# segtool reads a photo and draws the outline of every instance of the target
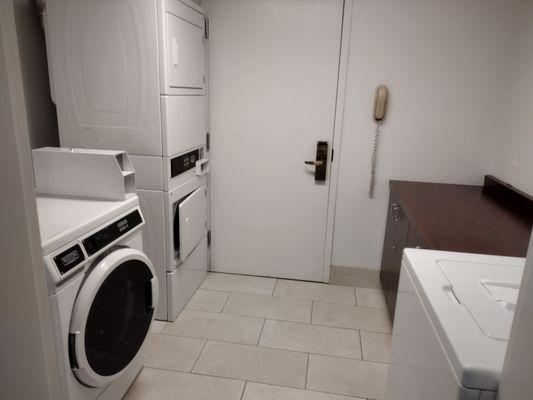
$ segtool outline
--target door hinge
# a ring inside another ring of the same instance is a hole
[[[206,148],[208,152],[210,149],[210,132],[206,132]]]
[[[209,31],[210,27],[209,23],[209,19],[206,17],[204,20],[204,35],[205,39],[209,39]]]
[[[332,147],[331,152],[331,161],[333,164],[334,154],[334,150]]]
[[[209,248],[211,245],[211,232],[212,231],[208,230],[207,235],[207,244]]]

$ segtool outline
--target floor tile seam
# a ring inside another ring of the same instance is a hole
[[[283,319],[255,315],[247,314],[238,314],[225,311],[221,314],[228,315],[238,317],[256,318],[259,319],[266,319],[284,322],[292,322],[306,324],[311,324],[310,320],[308,321],[297,320]]]
[[[319,303],[331,305],[333,304],[343,306],[348,306],[358,308],[387,311],[388,309],[385,307],[376,307],[353,304],[346,304],[338,303],[326,302],[317,300],[313,300],[314,302]]]
[[[220,343],[235,344],[249,346],[258,347],[256,344],[252,343],[237,342],[233,341],[203,337],[195,336],[189,336],[181,334],[165,334],[168,336],[178,337],[183,338],[196,339],[205,341],[220,342]]]
[[[298,389],[305,390],[305,387],[295,386],[291,386],[279,384],[275,384],[269,383],[263,381],[248,379],[249,378],[243,379],[235,378],[219,375],[210,374],[202,372],[194,371],[194,370],[189,374],[195,375],[212,377],[216,378],[229,379],[240,382],[245,382],[261,384],[270,384],[271,386],[275,386],[287,388]],[[330,393],[333,394],[335,393]]]
[[[271,296],[274,297],[274,295],[278,281],[280,279],[276,278],[275,277],[275,281],[272,289]]]
[[[263,292],[261,293],[245,291],[241,291],[233,289],[219,289],[211,288],[199,287],[198,289],[215,292],[224,293],[248,294],[251,295],[261,295],[263,296],[274,297]]]
[[[241,315],[229,313],[221,311],[219,312],[203,310],[195,310],[185,309],[181,311],[185,311],[191,311],[199,313],[204,313],[220,315],[221,314],[231,316],[241,317],[245,318],[249,318],[264,319],[263,317],[255,317],[247,315]],[[167,324],[172,324],[176,322],[179,318],[181,314],[181,312],[178,316],[175,321],[169,322],[171,321],[167,321]],[[163,330],[167,328],[169,326],[165,326]]]
[[[205,342],[202,347],[201,351],[199,352],[193,365],[191,369],[191,373],[193,371],[197,364],[201,356],[204,351],[205,347],[207,346],[208,340],[205,340]]]
[[[379,334],[392,335],[392,331],[386,331],[372,330],[360,328],[351,328],[334,325],[327,325],[313,322],[312,325],[319,326],[327,327],[331,327],[341,329],[355,330],[361,332],[375,333]]]
[[[390,363],[380,361],[376,361],[363,359],[357,359],[353,358],[343,357],[328,355],[321,354],[309,353],[309,355],[321,357],[333,358],[343,360],[347,360],[360,361],[366,363],[370,363],[375,364],[384,365],[388,367]]]
[[[246,381],[246,383],[251,383],[258,384],[266,386],[274,387],[275,388],[280,387],[289,389],[293,389],[302,390],[306,392],[325,394],[337,396],[341,396],[355,399],[360,400],[376,400],[374,399],[367,399],[355,396],[349,395],[339,395],[338,393],[328,392],[320,390],[310,389],[305,388],[305,389],[296,388],[287,386],[277,385],[269,383],[260,382]]]
[[[257,346],[259,347],[260,340],[261,340],[265,324],[266,324],[266,319],[264,319],[263,322],[261,329],[261,331],[257,340]]]
[[[218,313],[222,314],[225,312],[223,312],[229,301],[234,292],[225,292],[229,294],[228,295],[226,298],[224,303],[222,307]]]
[[[366,361],[361,358],[357,358],[353,357],[334,355],[330,354],[318,353],[310,351],[307,351],[290,349],[283,347],[275,347],[271,346],[259,345],[258,348],[274,350],[278,350],[296,353],[310,355],[322,356],[342,359],[345,360],[349,360]]]

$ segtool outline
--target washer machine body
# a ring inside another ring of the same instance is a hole
[[[158,296],[158,281],[151,261],[143,252],[142,229],[145,223],[136,196],[131,195],[124,202],[116,202],[46,197],[37,198],[44,264],[47,272],[49,299],[52,313],[55,343],[57,350],[63,398],[69,400],[118,399],[123,396],[135,378],[141,367],[142,349],[155,313]]]

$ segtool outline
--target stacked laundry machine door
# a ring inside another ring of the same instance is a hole
[[[206,68],[206,22],[204,10],[190,0],[108,0],[95,2],[83,0],[46,0],[45,27],[52,93],[57,109],[61,146],[126,150],[130,155],[136,173],[138,193],[145,218],[144,249],[156,268],[160,284],[160,293],[156,319],[173,320],[205,277],[207,269],[207,182],[208,162],[206,142],[207,134]]]

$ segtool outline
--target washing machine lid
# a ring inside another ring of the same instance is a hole
[[[85,199],[52,197],[50,196],[37,196],[36,200],[39,222],[42,249],[44,255],[48,254],[64,246],[103,224],[122,214],[128,210],[133,208],[139,204],[138,197],[134,194],[127,194],[126,200],[122,201],[109,201]]]
[[[138,250],[129,248],[117,248],[102,258],[88,274],[79,291],[73,308],[69,331],[69,358],[72,370],[76,376],[83,384],[94,387],[104,386],[114,381],[124,374],[135,359],[147,336],[158,298],[158,281],[153,267],[147,256]]]
[[[442,345],[447,354],[459,384],[469,389],[497,391],[504,360],[520,283],[526,259],[520,258],[482,255],[424,250],[405,249],[403,264],[410,274]]]
[[[438,260],[437,264],[449,280],[453,293],[458,300],[469,312],[483,333],[487,336],[494,339],[508,341],[521,282],[523,268],[505,264],[498,264],[480,263],[469,261]]]

